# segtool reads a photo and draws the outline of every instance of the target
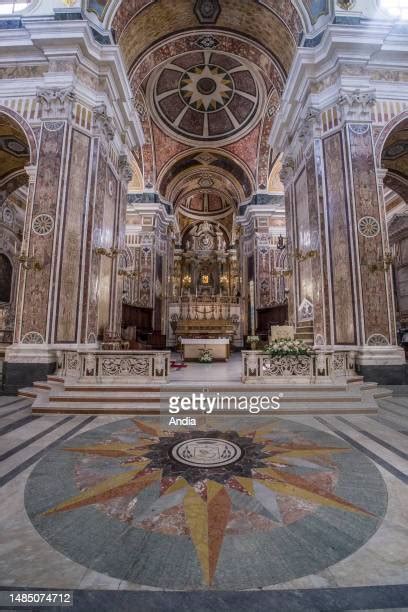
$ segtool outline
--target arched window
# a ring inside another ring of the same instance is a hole
[[[12,266],[10,261],[8,257],[4,254],[0,254],[0,303],[9,303],[11,298],[12,272]]]
[[[383,9],[387,11],[393,16],[397,18],[404,19],[408,19],[408,0],[381,0],[381,5]]]

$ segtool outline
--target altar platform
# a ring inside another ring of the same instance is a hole
[[[378,410],[378,400],[392,395],[391,391],[374,383],[365,383],[360,376],[352,380],[322,385],[277,383],[248,385],[241,382],[241,354],[233,353],[229,361],[206,364],[196,362],[188,363],[186,368],[178,370],[171,370],[169,382],[163,386],[159,383],[124,385],[117,383],[101,386],[95,383],[81,384],[70,382],[59,376],[48,376],[47,380],[35,383],[32,387],[20,390],[19,395],[33,400],[32,414],[147,415],[161,415],[160,404],[164,397],[177,394],[189,394],[193,392],[224,393],[230,395],[256,394],[265,396],[281,394],[281,406],[276,415],[317,415],[376,414]],[[180,361],[180,354],[172,353],[171,360]]]

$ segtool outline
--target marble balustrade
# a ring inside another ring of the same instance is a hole
[[[89,350],[80,350],[78,351],[59,351],[57,358],[57,368],[56,375],[79,383],[94,384],[108,384],[119,383],[125,385],[154,382],[165,383],[169,382],[170,360],[170,351],[111,351]]]
[[[309,355],[295,356],[273,357],[262,351],[242,351],[241,379],[243,383],[269,383],[273,382],[297,384],[327,384],[356,375],[355,368],[355,353],[348,351],[316,351]]]

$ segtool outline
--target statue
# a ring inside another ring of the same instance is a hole
[[[223,235],[221,229],[218,229],[217,234],[216,232],[217,240],[217,250],[220,251],[224,251],[226,246],[225,239],[224,241]]]

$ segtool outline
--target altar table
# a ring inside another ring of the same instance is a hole
[[[199,360],[203,350],[210,350],[214,360],[228,360],[230,355],[230,342],[229,338],[210,338],[206,339],[182,338],[181,342],[184,358],[187,361],[195,361]]]

